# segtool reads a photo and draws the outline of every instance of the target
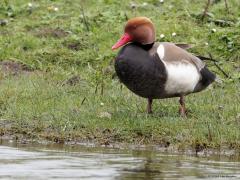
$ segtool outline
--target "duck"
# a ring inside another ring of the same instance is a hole
[[[123,84],[132,92],[139,96],[147,99],[147,113],[152,114],[152,104],[154,99],[161,99],[178,97],[180,105],[179,110],[180,115],[186,117],[187,111],[185,104],[185,96],[190,94],[199,92],[207,88],[212,83],[215,81],[216,75],[209,70],[203,60],[189,52],[186,50],[190,47],[186,44],[177,44],[169,42],[156,42],[156,31],[153,23],[148,17],[135,17],[128,20],[124,28],[124,32],[120,39],[112,46],[112,50],[122,47],[115,59],[115,70],[118,77]]]

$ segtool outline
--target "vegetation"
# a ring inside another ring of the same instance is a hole
[[[224,0],[215,0],[211,3],[203,17],[203,10],[208,2],[197,0],[170,0],[162,2],[157,0],[148,0],[144,1],[136,0],[131,3],[126,0],[121,1],[115,0],[63,0],[59,1],[51,0],[30,1],[24,0],[2,0],[0,4],[0,64],[2,68],[0,76],[0,135],[5,136],[24,137],[36,139],[46,139],[57,142],[76,141],[90,141],[107,145],[112,143],[153,144],[167,146],[172,145],[178,148],[225,148],[240,149],[240,34],[240,5],[238,0],[228,0],[228,9],[226,9]],[[178,114],[178,99],[154,100],[154,115],[146,115],[146,100],[135,95],[120,83],[114,73],[113,63],[117,52],[111,50],[111,46],[115,43],[122,33],[123,26],[127,19],[136,16],[147,16],[155,23],[157,30],[157,37],[159,41],[183,42],[195,45],[190,51],[208,57],[210,52],[218,64],[228,76],[227,78],[211,61],[206,61],[210,69],[218,74],[218,81],[205,91],[197,94],[189,95],[186,100],[189,113],[187,118],[181,118]]]

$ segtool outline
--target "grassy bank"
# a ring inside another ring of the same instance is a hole
[[[47,1],[6,0],[0,3],[0,17],[2,24],[0,28],[0,57],[2,69],[0,87],[0,135],[12,135],[19,138],[23,137],[38,139],[46,139],[57,142],[74,141],[91,141],[107,145],[113,143],[123,142],[138,144],[154,144],[167,146],[172,145],[181,148],[189,147],[224,148],[240,149],[240,81],[240,21],[239,4],[237,0],[228,0],[229,14],[225,8],[224,1],[212,4],[209,9],[210,14],[201,21],[202,8],[206,5],[204,1],[182,1],[173,0],[162,3],[153,0],[143,1],[136,1],[131,4],[127,1],[80,1],[75,0]],[[192,52],[208,56],[209,51],[229,77],[225,77],[211,62],[207,62],[211,70],[217,73],[221,82],[216,83],[205,91],[187,97],[187,106],[189,110],[188,118],[184,119],[178,116],[178,99],[154,100],[154,114],[148,116],[145,112],[146,100],[138,97],[133,94],[122,85],[114,75],[113,60],[117,52],[111,52],[111,47],[118,38],[122,32],[122,27],[127,18],[141,15],[150,17],[157,26],[157,38],[162,41],[185,42],[193,44]],[[160,34],[165,34],[164,38],[160,39]],[[171,35],[175,32],[176,36]]]

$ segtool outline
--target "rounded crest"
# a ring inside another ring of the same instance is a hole
[[[152,22],[149,18],[145,17],[136,17],[127,21],[127,25],[126,23],[124,30],[126,34],[127,33],[132,37],[132,41],[138,42],[142,44],[150,44],[154,42],[155,40],[155,28]]]

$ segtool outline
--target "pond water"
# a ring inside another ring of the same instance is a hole
[[[230,158],[219,156],[201,157],[164,153],[154,150],[126,150],[97,147],[89,147],[78,145],[77,146],[65,145],[22,144],[18,144],[11,141],[0,141],[0,179],[85,179],[101,180],[116,179],[122,180],[141,179],[149,180],[154,179],[225,179],[240,179],[240,162],[235,158]]]

